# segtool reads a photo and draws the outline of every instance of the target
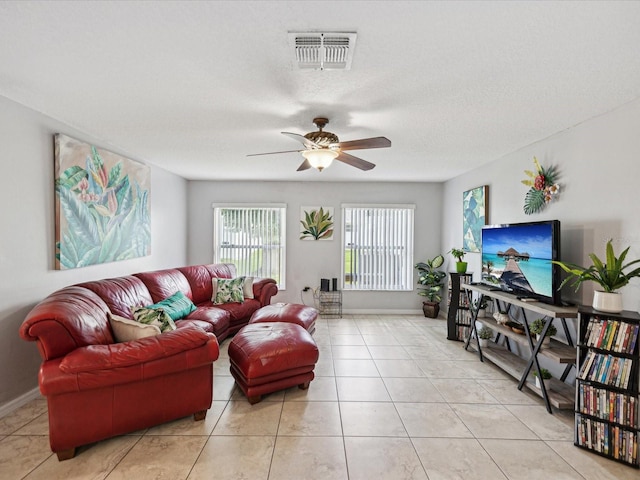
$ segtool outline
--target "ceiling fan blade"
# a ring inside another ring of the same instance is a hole
[[[342,162],[360,169],[365,171],[373,169],[376,165],[357,157],[342,152],[334,159]]]
[[[245,156],[251,156],[270,155],[274,154],[291,153],[295,152],[298,153],[302,151],[303,150],[290,150],[288,151],[270,152],[264,153],[248,154]]]
[[[298,167],[297,171],[303,171],[308,169],[312,167],[310,163],[306,158],[305,161]]]
[[[321,146],[308,139],[302,135],[294,133],[286,132],[281,132],[282,134],[291,138],[303,144],[307,150],[315,148],[321,148]]]
[[[382,148],[391,147],[391,141],[385,137],[374,137],[371,138],[349,141],[337,143],[339,150],[356,150],[361,149]]]

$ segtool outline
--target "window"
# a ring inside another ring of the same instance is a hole
[[[238,275],[243,275],[275,279],[280,289],[285,289],[285,231],[286,205],[214,205],[214,263],[231,263],[235,264]]]
[[[343,289],[348,290],[379,290],[396,291],[413,290],[413,247],[414,213],[415,205],[343,205]]]

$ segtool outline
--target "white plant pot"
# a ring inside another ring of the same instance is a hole
[[[479,344],[481,348],[485,348],[488,347],[488,339],[484,339],[480,338],[479,340]]]
[[[595,291],[594,293],[592,307],[596,310],[609,313],[619,313],[623,310],[622,303],[622,298],[621,294],[614,292]]]
[[[538,376],[535,376],[535,386],[540,389],[542,388],[541,385],[540,380]]]
[[[550,340],[551,340],[550,336],[545,336],[545,337],[542,342],[541,347],[542,348],[549,348],[550,346]],[[536,340],[539,340],[540,335],[536,335]]]

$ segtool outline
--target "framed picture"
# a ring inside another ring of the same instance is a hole
[[[463,192],[463,250],[471,252],[481,252],[481,236],[482,226],[487,225],[488,213],[488,186],[485,185]]]
[[[301,207],[300,223],[301,223],[300,239],[308,241],[329,240],[333,240],[334,228],[334,207],[329,207]]]
[[[56,269],[61,270],[130,259],[149,255],[151,242],[149,193],[150,187],[150,168],[143,164],[58,133],[55,138],[56,245]]]

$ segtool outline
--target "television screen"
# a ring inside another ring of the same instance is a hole
[[[560,240],[560,222],[556,220],[549,221],[485,226],[482,230],[482,282],[523,297],[531,297],[547,303],[560,304],[561,300],[558,289],[560,282],[560,269],[550,261],[559,260]]]

